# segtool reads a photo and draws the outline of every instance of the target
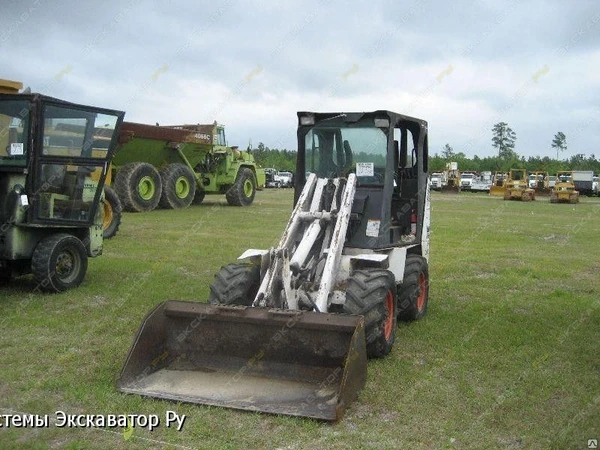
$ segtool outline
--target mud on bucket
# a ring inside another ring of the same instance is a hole
[[[335,421],[341,418],[346,407],[356,398],[366,381],[366,357],[364,325],[362,316],[231,306],[219,306],[193,302],[167,301],[158,305],[144,320],[136,336],[117,383],[118,389],[123,392],[180,401]]]

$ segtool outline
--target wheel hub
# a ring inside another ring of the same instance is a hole
[[[145,176],[140,179],[138,186],[138,192],[141,198],[145,200],[150,200],[154,197],[155,191],[155,186],[154,182],[150,176]]]

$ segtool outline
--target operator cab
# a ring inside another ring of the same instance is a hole
[[[106,175],[109,161],[116,143],[115,129],[123,116],[111,111],[72,104],[40,95],[3,95],[0,102],[0,191],[11,196],[19,196],[19,201],[28,203],[27,222],[31,224],[91,225],[102,191],[100,187]],[[34,116],[38,118],[35,128],[31,123]],[[14,185],[15,175],[20,181]]]
[[[299,149],[297,173],[299,177],[295,193],[297,199],[306,181],[306,173],[314,172],[319,178],[347,178],[351,172],[357,175],[357,184],[348,236],[350,246],[362,248],[382,248],[419,242],[422,228],[422,218],[424,214],[426,190],[428,186],[427,173],[427,122],[387,111],[376,111],[371,113],[315,113],[299,112]]]

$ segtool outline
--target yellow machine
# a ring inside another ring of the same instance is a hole
[[[458,170],[458,166],[456,162],[451,162],[446,164],[446,169],[444,172],[444,178],[446,179],[446,183],[441,185],[441,192],[446,193],[460,193],[461,189],[460,183],[461,177],[460,171]]]
[[[527,171],[524,169],[511,169],[505,185],[504,200],[517,200],[528,201],[535,200],[535,191],[528,186],[528,182]]]
[[[535,192],[535,195],[547,196],[551,194],[551,190],[549,186],[549,175],[547,171],[535,171],[530,173],[530,182],[529,186],[533,188]],[[533,180],[533,186],[531,185]]]
[[[556,176],[556,181],[555,185],[552,189],[550,200],[551,203],[567,202],[573,204],[579,202],[579,192],[575,188],[571,171],[559,171]]]
[[[490,189],[490,195],[495,196],[504,196],[505,190],[505,186],[508,175],[505,173],[499,171],[495,171],[493,176],[492,185]]]

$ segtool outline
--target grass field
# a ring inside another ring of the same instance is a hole
[[[600,437],[600,201],[586,198],[579,205],[550,205],[547,199],[529,203],[509,202],[479,194],[444,195],[433,193],[430,269],[431,281],[429,313],[421,322],[399,325],[394,349],[388,358],[369,362],[367,385],[340,423],[334,424],[149,399],[117,392],[114,384],[142,317],[158,302],[168,299],[206,301],[213,276],[221,265],[231,262],[246,248],[267,248],[277,242],[291,210],[292,190],[267,190],[258,193],[254,205],[248,208],[227,207],[219,198],[208,197],[205,204],[180,211],[156,211],[144,214],[125,214],[119,235],[105,244],[104,256],[90,260],[87,278],[79,289],[58,295],[32,294],[33,280],[22,276],[0,292],[0,414],[23,413],[55,416],[55,410],[71,414],[158,414],[162,424],[152,432],[136,428],[126,440],[122,429],[55,428],[0,428],[0,448],[113,449],[178,448],[385,449],[588,448],[588,439]],[[167,409],[188,417],[181,431],[163,426]]]

